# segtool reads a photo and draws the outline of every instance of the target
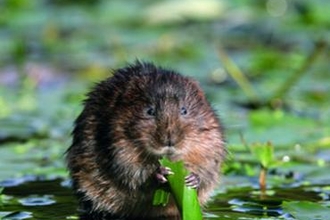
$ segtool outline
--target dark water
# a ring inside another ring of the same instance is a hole
[[[0,201],[0,219],[78,219],[77,214],[77,204],[70,188],[70,183],[65,179],[43,180],[42,178],[30,177],[25,178],[9,180],[0,182],[0,187],[4,187]],[[267,219],[292,219],[289,214],[283,212],[281,207],[282,201],[299,201],[303,200],[314,201],[319,201],[320,197],[317,191],[307,190],[301,186],[294,188],[287,188],[275,189],[271,191],[266,195],[260,195],[257,190],[249,188],[240,188],[220,193],[216,195],[208,207],[205,214],[205,219],[254,219],[258,218]]]
[[[70,188],[68,181],[60,179],[50,180],[45,180],[34,178],[29,179],[31,180],[22,180],[20,179],[3,181],[0,186],[5,188],[2,193],[8,197],[2,206],[0,206],[0,214],[4,212],[8,212],[3,219],[75,219],[73,218],[77,213],[77,204]]]
[[[208,219],[285,219],[289,220],[294,219],[290,214],[285,212],[282,208],[282,201],[312,201],[314,202],[322,200],[320,196],[317,192],[308,190],[304,187],[290,188],[282,188],[270,190],[263,194],[261,194],[259,190],[248,187],[249,188],[242,188],[228,191],[224,193],[220,193],[214,197],[208,208],[207,213],[212,213],[213,218]]]

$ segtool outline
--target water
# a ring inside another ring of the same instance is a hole
[[[47,180],[41,178],[31,177],[24,177],[0,182],[0,187],[4,187],[0,201],[0,218],[5,219],[17,220],[24,219],[78,219],[77,210],[77,203],[70,187],[70,183],[66,180],[61,179]],[[261,195],[258,190],[247,187],[243,187],[224,191],[217,194],[209,205],[205,213],[205,220],[224,219],[294,219],[289,214],[284,212],[282,208],[282,201],[321,201],[322,197],[318,189],[322,186],[309,186],[307,187],[302,186],[293,188],[283,188],[268,190],[265,195]]]
[[[0,186],[5,186],[5,187],[2,193],[7,197],[0,208],[0,215],[5,219],[72,219],[77,213],[77,203],[67,181],[60,179],[48,180],[36,179],[32,180],[22,181],[21,179],[15,180],[4,181]]]

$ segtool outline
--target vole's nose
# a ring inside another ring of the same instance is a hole
[[[168,133],[164,141],[165,141],[164,145],[167,147],[174,147],[175,145],[174,134],[173,136],[172,132],[168,132]]]
[[[170,147],[174,147],[175,144],[173,140],[172,139],[168,139],[166,145],[166,146]]]

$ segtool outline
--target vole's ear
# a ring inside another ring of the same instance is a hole
[[[194,103],[194,101],[198,101],[198,102],[202,101],[206,101],[206,99],[205,94],[198,81],[195,80],[190,78],[187,78],[186,84],[187,86],[187,96],[186,94],[187,102],[190,103]]]

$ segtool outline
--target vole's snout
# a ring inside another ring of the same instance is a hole
[[[174,141],[171,139],[169,139],[165,141],[164,147],[174,147],[175,145]]]
[[[175,142],[176,142],[173,134],[170,133],[172,132],[168,132],[167,136],[164,141],[164,146],[167,147],[173,147],[175,146]]]
[[[161,144],[162,146],[161,151],[163,155],[171,156],[176,154],[177,153],[177,149],[178,139],[175,133],[171,130],[166,130],[168,131],[163,132],[163,134],[160,140],[161,140]]]

